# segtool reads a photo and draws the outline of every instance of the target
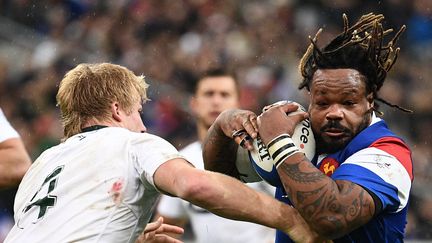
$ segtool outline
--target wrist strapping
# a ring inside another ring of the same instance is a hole
[[[267,146],[268,151],[272,158],[275,166],[277,168],[281,165],[284,160],[296,153],[300,152],[298,147],[296,146],[291,138],[288,134],[282,134],[270,141],[270,142]]]

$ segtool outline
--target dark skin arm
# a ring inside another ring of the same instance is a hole
[[[206,170],[209,170],[222,173],[239,179],[239,173],[235,165],[237,149],[239,141],[235,141],[232,137],[233,130],[234,131],[245,129],[252,138],[256,138],[257,135],[256,120],[257,115],[250,111],[237,109],[232,109],[222,112],[210,128],[203,142],[203,157]],[[245,145],[248,148],[252,148],[252,144],[249,140]]]
[[[360,186],[349,181],[341,180],[334,181],[320,171],[301,153],[297,153],[286,159],[278,169],[281,180],[288,195],[293,204],[300,213],[307,221],[311,227],[324,237],[333,239],[338,238],[365,224],[374,216],[375,210],[375,206],[372,196],[364,189]],[[307,117],[306,113],[292,116],[286,116],[285,113],[294,111],[298,108],[292,104],[279,106],[273,107],[258,117],[258,125],[260,137],[266,145],[274,138],[279,135],[285,133],[292,135],[294,129],[297,123]]]
[[[256,139],[258,132],[256,114],[246,110],[232,109],[221,113],[209,130],[203,144],[203,156],[206,169],[216,171],[239,178],[235,163],[236,159],[236,153],[241,139],[233,139],[232,136],[233,131],[244,129],[250,137]],[[288,218],[293,217],[292,222],[297,225],[303,225],[305,221],[300,215],[298,211],[293,208],[293,212],[288,213],[284,216]],[[251,140],[247,140],[244,146],[247,150],[253,148]],[[313,242],[323,242],[325,239],[320,237]],[[297,234],[290,234],[291,237]]]

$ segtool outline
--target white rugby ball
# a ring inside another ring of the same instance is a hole
[[[281,187],[283,186],[281,182],[277,171],[274,165],[272,158],[268,152],[266,147],[259,137],[253,141],[254,151],[248,151],[250,161],[253,167],[257,173],[263,180],[272,185],[276,187]],[[309,119],[305,119],[297,125],[292,136],[291,135],[292,139],[301,152],[303,152],[308,159],[311,161],[315,154],[315,141],[311,126]],[[299,107],[297,111],[289,113],[288,116],[297,114],[302,111],[307,111],[300,104],[296,103]]]

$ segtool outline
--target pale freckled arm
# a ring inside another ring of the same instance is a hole
[[[270,196],[246,186],[240,181],[228,176],[217,173],[195,169],[181,159],[173,159],[162,164],[156,171],[154,175],[155,184],[159,190],[179,197],[196,205],[204,208],[217,215],[231,219],[253,222],[284,231],[287,234],[296,242],[322,242],[322,238],[311,229],[295,208],[277,200]]]

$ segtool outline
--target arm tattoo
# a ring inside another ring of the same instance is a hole
[[[283,172],[287,175],[293,180],[300,183],[311,183],[316,182],[322,179],[322,178],[326,176],[321,172],[320,171],[306,172],[301,171],[299,168],[300,163],[292,164],[283,164]]]
[[[288,195],[290,199],[306,220],[312,225],[319,225],[316,227],[338,234],[344,234],[364,224],[372,218],[374,214],[374,205],[373,200],[367,191],[355,183],[348,181],[335,181],[325,175],[314,166],[304,157],[299,161],[287,161],[281,165],[279,172]]]

